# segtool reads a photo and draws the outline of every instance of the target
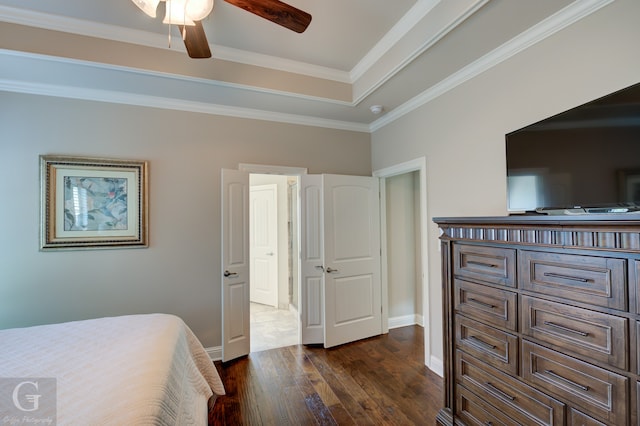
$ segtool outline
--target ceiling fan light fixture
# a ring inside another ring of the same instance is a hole
[[[166,0],[166,10],[165,17],[163,21],[164,24],[179,25],[195,25],[192,19],[186,15],[186,4],[185,0]]]
[[[132,0],[133,3],[149,16],[155,18],[156,16],[156,10],[160,1],[161,0]]]
[[[199,21],[207,17],[211,12],[213,8],[214,4],[214,0],[186,0],[186,8],[185,12],[187,17],[194,21]]]
[[[163,23],[177,25],[195,25],[193,21],[199,21],[205,18],[211,13],[214,4],[214,0],[166,0],[166,14]]]

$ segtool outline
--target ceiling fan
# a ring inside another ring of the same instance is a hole
[[[131,0],[136,5],[148,15],[155,18],[157,7],[160,1],[166,1],[166,14],[162,23],[178,25],[180,29],[188,54],[192,58],[211,58],[211,53],[201,21],[209,15],[213,8],[214,0]],[[312,18],[310,14],[278,0],[224,0],[229,3],[298,33],[304,32],[310,23]]]

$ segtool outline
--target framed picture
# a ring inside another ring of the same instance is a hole
[[[65,156],[41,155],[40,160],[41,186],[41,251],[64,249],[97,249],[133,247],[148,247],[148,217],[147,180],[148,166],[146,161],[122,160]]]

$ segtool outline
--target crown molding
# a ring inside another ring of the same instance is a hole
[[[406,13],[378,43],[366,54],[350,72],[350,81],[355,82],[361,77],[386,53],[402,39],[417,24],[436,6],[442,1],[440,0],[418,0],[416,4]]]
[[[210,44],[210,48],[217,59],[303,75],[348,84],[352,84],[373,66],[420,22],[442,0],[419,0],[350,72],[237,49],[222,45]],[[0,21],[50,30],[134,44],[160,49],[186,51],[182,43],[173,43],[170,47],[167,35],[63,16],[16,8],[0,5]],[[447,31],[417,47],[412,55],[383,76],[354,101],[356,105],[408,65],[412,60],[431,46],[452,28],[450,25]],[[489,0],[477,0],[483,4]],[[458,19],[453,27],[462,20]]]
[[[149,47],[169,49],[166,35],[159,34],[101,23],[39,12],[31,10],[21,9],[0,5],[0,21],[50,30],[122,42],[138,44]],[[182,51],[186,51],[183,47]]]
[[[278,57],[251,52],[220,45],[210,44],[210,48],[217,59],[283,71],[350,84],[354,82],[360,77],[397,43],[442,0],[419,0],[383,38],[351,71],[347,71],[300,62]],[[141,45],[149,47],[172,50],[186,51],[182,43],[175,43],[170,48],[166,35],[90,21],[0,5],[0,21],[86,36]],[[395,72],[387,77],[394,76]]]
[[[124,92],[74,87],[63,85],[37,83],[14,80],[10,78],[0,79],[0,90],[31,94],[117,103],[253,119],[371,133],[387,125],[454,88],[609,4],[616,0],[581,0],[573,3],[562,10],[482,57],[369,124],[332,120],[294,114],[280,113],[249,108],[236,107],[179,99]],[[95,37],[108,38],[118,41],[131,42],[131,37],[141,40],[148,36],[148,43],[141,43],[155,48],[159,37],[166,45],[166,39],[160,35],[101,24],[92,23],[88,24],[84,21],[31,12],[0,6],[0,20],[20,24],[67,32],[80,31],[83,27]],[[87,65],[133,73],[138,73],[192,81],[197,79],[121,67],[28,54],[0,50],[0,55],[35,57],[49,61],[66,61],[75,65]],[[221,82],[204,81],[200,83],[232,87],[245,90],[277,94],[282,96],[303,98],[323,102],[331,102],[326,99],[317,99],[289,93],[268,91],[252,87],[236,86]],[[354,107],[356,102],[333,102]],[[244,53],[227,51],[231,57],[235,52],[239,58]],[[101,30],[113,36],[101,35]],[[249,56],[240,62],[251,60]]]
[[[292,114],[274,112],[262,110],[172,98],[107,90],[73,87],[66,85],[60,85],[17,81],[6,79],[0,79],[0,91],[12,92],[93,101],[184,111],[231,117],[242,118],[326,128],[359,132],[368,132],[368,125],[364,124]]]
[[[134,44],[161,49],[186,51],[182,43],[174,43],[170,48],[167,35],[78,19],[0,5],[0,21],[50,30]],[[350,72],[310,64],[272,56],[259,54],[214,44],[209,44],[217,59],[224,60],[289,72],[345,83],[351,83]]]
[[[546,19],[475,61],[444,79],[430,88],[389,112],[369,125],[369,131],[373,132],[387,125],[414,110],[497,65],[501,63],[574,23],[597,11],[616,0],[583,0],[574,2],[555,14]]]
[[[384,75],[380,79],[365,90],[354,99],[354,104],[358,104],[383,85],[394,76],[401,71],[419,56],[426,51],[440,40],[483,6],[490,0],[477,0],[472,4],[461,14],[454,20],[443,28],[442,30],[437,32],[434,36],[427,39],[420,45],[408,56],[401,62],[397,64]]]
[[[322,79],[351,84],[352,80],[348,72],[326,67],[319,66],[277,57],[250,52],[219,45],[212,44],[211,48],[215,58],[228,61],[267,68],[281,71],[294,73]]]
[[[214,87],[226,88],[255,93],[275,95],[291,98],[344,106],[354,106],[353,102],[324,97],[315,96],[288,91],[278,90],[244,84],[232,83],[224,81],[164,72],[103,63],[77,59],[11,50],[0,48],[0,58],[5,57],[29,58],[46,62],[66,64],[85,68],[120,72],[137,75],[155,77],[177,82],[189,82]]]

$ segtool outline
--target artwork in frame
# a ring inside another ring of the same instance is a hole
[[[41,251],[60,250],[123,248],[148,248],[148,163],[144,161],[51,155],[40,155],[41,188]]]

